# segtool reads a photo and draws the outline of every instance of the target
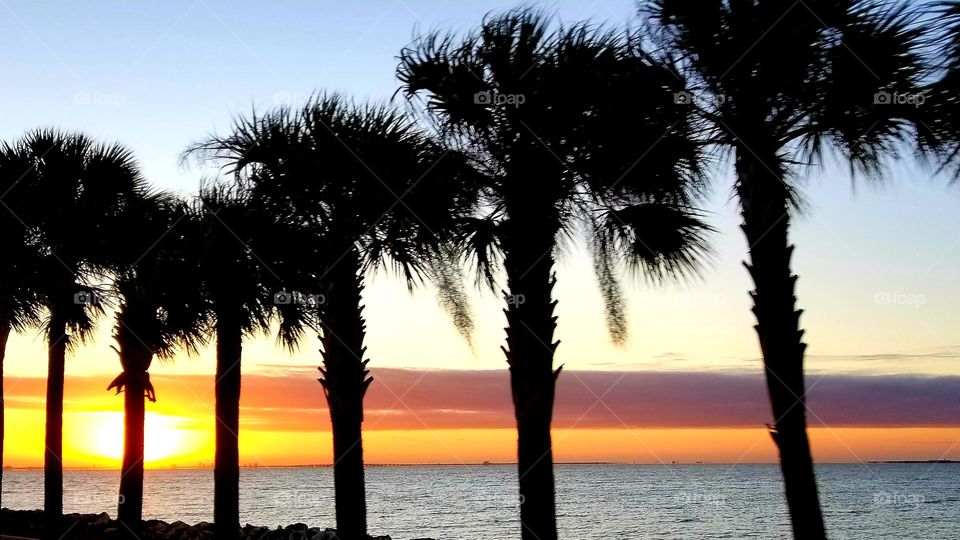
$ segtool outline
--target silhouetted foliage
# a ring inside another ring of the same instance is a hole
[[[488,17],[478,31],[463,36],[435,33],[423,36],[402,52],[398,72],[404,95],[425,108],[439,133],[470,156],[484,176],[481,208],[475,216],[461,223],[459,247],[477,274],[477,282],[495,288],[497,273],[506,271],[507,354],[518,423],[522,535],[526,539],[554,539],[556,534],[550,428],[556,372],[553,368],[555,316],[552,294],[554,257],[564,241],[585,232],[592,246],[612,337],[621,342],[627,334],[617,267],[624,260],[652,279],[688,273],[705,252],[704,235],[709,229],[690,205],[701,184],[701,150],[692,137],[691,109],[674,104],[673,93],[685,90],[684,81],[670,65],[644,52],[637,37],[583,24],[554,28],[546,16],[534,10],[522,9]]]
[[[789,221],[800,200],[796,184],[801,163],[817,165],[827,151],[835,151],[850,163],[851,169],[877,178],[887,157],[897,157],[904,141],[911,138],[918,108],[896,96],[917,96],[924,71],[918,51],[920,33],[904,4],[869,1],[822,0],[795,4],[770,0],[727,1],[653,0],[640,4],[661,49],[679,62],[692,84],[687,100],[709,130],[708,141],[721,153],[732,153],[736,162],[736,185],[750,257],[748,269],[757,288],[751,293],[775,420],[771,431],[778,446],[795,537],[800,538],[825,538],[806,428],[803,370],[804,349],[794,294],[796,277],[791,270],[792,247],[788,241]]]
[[[12,332],[20,332],[39,323],[43,305],[38,293],[40,283],[38,274],[39,252],[31,245],[27,229],[18,216],[25,211],[25,206],[36,202],[24,197],[22,179],[34,166],[27,156],[15,152],[6,144],[0,147],[0,255],[0,334],[0,459],[3,455],[5,405],[3,398],[3,367],[8,339]],[[2,461],[0,461],[0,486],[2,486]]]
[[[275,216],[256,201],[247,190],[221,182],[204,182],[186,220],[187,237],[191,239],[189,252],[195,254],[206,317],[216,341],[216,428],[214,520],[217,539],[237,538],[239,531],[239,427],[242,345],[245,337],[268,331],[273,321],[279,322],[278,337],[291,348],[309,323],[296,312],[275,309],[274,294],[280,289],[283,279],[280,274],[284,257],[298,248],[290,231],[282,226]]]
[[[430,279],[439,286],[441,303],[453,313],[456,325],[467,335],[472,326],[456,263],[447,256],[455,223],[473,209],[475,198],[474,174],[463,155],[435,142],[402,113],[383,105],[355,105],[334,94],[318,94],[300,109],[282,107],[261,115],[238,119],[230,136],[212,138],[187,151],[218,162],[282,221],[308,236],[300,245],[300,253],[287,262],[298,268],[285,305],[316,298],[312,309],[322,328],[321,342],[324,365],[320,369],[333,424],[337,527],[341,537],[350,539],[366,537],[366,524],[362,446],[363,397],[371,381],[364,356],[365,325],[362,302],[365,275],[375,270],[392,269],[404,278],[410,288]]]
[[[919,148],[926,158],[931,158],[956,181],[960,174],[960,3],[955,0],[937,0],[923,3],[918,9],[928,11],[932,20],[926,23],[928,46],[929,83],[924,90],[925,101],[920,109],[921,115],[917,128]]]
[[[156,395],[148,371],[154,358],[169,359],[179,347],[193,353],[206,342],[209,315],[202,295],[198,257],[191,238],[187,237],[189,221],[187,204],[166,193],[145,192],[127,205],[123,221],[114,232],[115,249],[112,254],[113,292],[119,299],[113,335],[123,371],[107,388],[126,392],[124,403],[124,449],[119,492],[118,519],[134,536],[141,530],[143,491],[145,398],[156,402]]]
[[[45,487],[46,537],[59,538],[62,512],[62,425],[64,367],[67,347],[83,340],[92,330],[95,317],[104,311],[100,301],[102,290],[94,281],[103,277],[109,266],[113,235],[128,204],[135,200],[144,188],[144,181],[130,151],[121,145],[97,143],[84,135],[51,130],[36,130],[3,148],[6,159],[30,164],[17,183],[24,199],[32,201],[17,217],[27,229],[28,244],[34,250],[37,276],[35,292],[49,313],[43,324],[49,342],[49,359],[46,404]]]

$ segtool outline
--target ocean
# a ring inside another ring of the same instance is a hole
[[[662,465],[557,465],[556,470],[560,537],[568,540],[698,538],[787,538],[789,531],[778,467],[766,464]],[[430,537],[439,540],[487,540],[519,537],[515,467],[506,465],[430,466],[370,467],[366,470],[370,533],[390,535],[396,540]],[[960,539],[960,464],[869,464],[820,464],[817,470],[828,529],[832,539]],[[332,472],[330,468],[247,468],[241,472],[241,522],[275,527],[300,522],[319,527],[334,527]],[[191,523],[213,520],[213,473],[209,470],[149,470],[145,479],[145,517]],[[114,514],[118,471],[66,471],[65,476],[65,512]],[[11,509],[33,509],[42,507],[42,471],[10,470],[4,472],[2,504]]]

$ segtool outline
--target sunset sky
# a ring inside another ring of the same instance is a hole
[[[304,99],[317,89],[342,91],[358,98],[390,99],[396,89],[396,56],[417,30],[474,28],[486,12],[516,5],[497,1],[458,2],[399,0],[245,3],[207,0],[130,3],[117,1],[63,3],[55,13],[36,2],[1,2],[0,138],[14,138],[33,127],[56,126],[127,144],[134,149],[148,178],[158,186],[189,195],[207,171],[178,165],[180,151],[209,132],[227,130],[232,116]],[[885,187],[857,181],[836,161],[809,175],[803,186],[807,203],[793,230],[799,299],[809,348],[807,361],[811,431],[817,460],[850,462],[891,459],[960,459],[960,284],[960,188],[907,161],[894,165]],[[555,433],[556,461],[775,461],[775,450],[764,426],[770,419],[748,295],[749,279],[740,262],[746,252],[731,191],[729,164],[722,165],[704,207],[718,232],[712,239],[715,255],[699,280],[659,287],[629,275],[630,339],[624,347],[613,346],[607,336],[599,291],[583,244],[565,244],[558,267],[558,364],[566,365],[559,382]],[[375,381],[367,399],[365,458],[372,463],[464,463],[514,460],[515,438],[506,367],[500,348],[505,323],[497,296],[475,291],[476,331],[470,345],[457,333],[428,287],[410,295],[396,277],[374,276],[367,290],[368,352]],[[295,355],[287,354],[269,335],[245,342],[240,457],[244,464],[281,465],[331,462],[329,421],[317,374],[319,341],[312,335]],[[147,467],[194,466],[213,463],[213,350],[152,367],[159,402],[147,408]],[[122,398],[104,390],[121,368],[109,340],[112,317],[104,317],[96,339],[70,353],[67,365],[64,462],[68,467],[117,466],[122,448]],[[39,330],[11,338],[5,365],[6,464],[18,467],[42,465],[46,348]],[[636,21],[632,0],[570,1],[547,3],[564,21],[590,18],[622,26]]]

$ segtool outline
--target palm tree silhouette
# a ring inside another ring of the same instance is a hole
[[[63,396],[65,360],[68,347],[83,341],[93,328],[95,317],[104,311],[99,302],[100,290],[90,282],[103,276],[108,267],[113,235],[127,204],[138,197],[144,183],[131,152],[118,144],[99,144],[82,134],[68,133],[51,129],[30,132],[6,149],[32,165],[21,179],[24,196],[33,201],[18,217],[26,226],[31,245],[38,251],[38,294],[49,313],[44,325],[49,345],[49,357],[46,402],[46,445],[44,458],[44,483],[45,537],[60,538],[63,501],[62,439]]]
[[[403,276],[410,288],[426,279],[435,279],[442,292],[440,301],[454,313],[454,322],[466,333],[470,327],[465,298],[459,288],[458,270],[444,254],[455,221],[473,209],[472,170],[461,155],[436,143],[406,116],[384,105],[355,105],[336,94],[318,94],[300,109],[280,108],[262,116],[237,120],[230,136],[212,138],[188,151],[222,162],[242,185],[249,186],[254,198],[267,205],[290,226],[312,236],[299,249],[313,251],[293,264],[302,270],[293,291],[288,292],[281,306],[304,301],[303,291],[311,291],[315,313],[321,327],[322,383],[332,422],[337,536],[346,540],[367,539],[362,433],[363,399],[371,380],[367,366],[362,298],[366,273],[391,268]]]
[[[24,212],[24,205],[31,203],[22,197],[23,185],[19,180],[32,169],[32,162],[5,142],[0,148],[0,216],[0,253],[4,254],[0,262],[0,486],[2,486],[3,433],[4,429],[3,368],[7,343],[11,332],[19,332],[38,323],[42,303],[37,294],[37,278],[38,252],[31,246],[26,229],[17,217]]]
[[[168,194],[146,192],[127,206],[123,225],[115,230],[115,251],[111,263],[114,273],[113,290],[120,299],[114,330],[116,348],[123,371],[107,388],[125,392],[124,409],[125,426],[123,459],[119,492],[118,520],[133,537],[140,535],[143,501],[145,399],[157,401],[148,371],[154,358],[171,358],[178,346],[194,353],[198,346],[205,343],[207,322],[199,280],[194,279],[199,273],[199,258],[190,249],[187,205]]]
[[[483,207],[478,217],[463,222],[461,244],[478,272],[477,281],[493,288],[501,266],[506,274],[507,357],[518,432],[518,464],[522,537],[526,540],[557,539],[551,429],[556,376],[552,358],[560,341],[555,341],[554,260],[561,240],[585,231],[592,246],[613,339],[622,342],[626,332],[616,263],[625,261],[655,279],[692,270],[704,251],[703,234],[708,230],[688,204],[700,179],[701,150],[693,140],[689,109],[675,105],[672,93],[684,90],[683,82],[669,66],[642,52],[635,36],[614,33],[585,24],[551,30],[549,20],[537,11],[517,10],[486,18],[480,30],[461,39],[451,35],[432,34],[422,37],[402,52],[398,72],[406,96],[422,99],[441,133],[468,150],[484,174]]]
[[[955,181],[960,175],[960,100],[956,91],[960,88],[960,2],[953,0],[944,0],[920,6],[917,10],[928,9],[936,21],[928,24],[928,38],[930,43],[928,65],[932,73],[931,81],[923,94],[925,100],[920,109],[922,113],[917,123],[918,142],[921,152],[939,162],[941,169],[949,170]]]
[[[204,305],[216,339],[216,427],[214,522],[217,539],[236,539],[239,533],[239,449],[238,444],[241,380],[242,345],[244,337],[268,330],[275,315],[281,314],[279,340],[291,348],[302,335],[306,320],[295,313],[275,309],[273,298],[281,283],[280,271],[283,258],[298,249],[293,232],[278,227],[278,220],[254,199],[247,190],[221,183],[204,183],[187,220],[186,233],[196,243],[187,251],[196,254]]]
[[[747,2],[652,0],[641,5],[664,51],[680,60],[696,87],[687,98],[711,131],[707,142],[735,157],[736,193],[740,203],[743,230],[749,246],[748,270],[756,288],[751,294],[774,420],[770,430],[779,451],[788,504],[795,538],[825,538],[806,426],[805,388],[803,367],[805,346],[795,295],[796,276],[791,265],[793,250],[788,238],[790,219],[801,203],[795,182],[803,165],[815,163],[827,151],[837,151],[857,170],[879,177],[885,157],[897,157],[898,143],[911,136],[910,119],[916,108],[896,97],[917,92],[922,65],[916,51],[919,33],[913,23],[914,16],[898,3],[885,7],[881,2],[828,0],[795,3],[757,0]]]

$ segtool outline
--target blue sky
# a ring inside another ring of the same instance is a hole
[[[299,101],[317,89],[342,91],[358,98],[389,99],[395,90],[396,55],[418,30],[441,28],[464,30],[474,27],[487,12],[514,6],[513,2],[369,1],[270,2],[264,3],[203,0],[152,2],[20,2],[0,0],[0,138],[14,138],[30,127],[51,126],[82,130],[101,138],[121,141],[135,150],[148,177],[158,186],[191,193],[203,171],[181,167],[177,158],[186,145],[212,131],[227,129],[232,116],[290,100]],[[794,227],[800,302],[811,346],[809,368],[836,371],[959,373],[960,289],[956,279],[960,256],[960,189],[907,161],[894,166],[886,188],[860,184],[855,191],[844,168],[831,164],[802,182],[810,211]],[[559,268],[560,361],[580,368],[755,368],[758,354],[746,292],[750,286],[740,262],[746,251],[731,198],[729,175],[722,168],[706,206],[717,229],[715,261],[701,281],[655,289],[637,281],[631,289],[631,342],[621,349],[608,344],[589,262],[581,246],[571,245]],[[378,279],[370,289],[371,354],[377,363],[398,366],[501,368],[502,316],[496,299],[488,294],[478,301],[478,334],[472,351],[459,339],[428,293],[411,297],[391,279]],[[635,18],[633,1],[553,2],[544,6],[566,20],[589,18],[623,26]],[[90,352],[79,352],[73,365],[92,366],[110,342],[101,339]],[[266,338],[252,345],[254,356],[269,364],[280,354]],[[11,372],[42,372],[42,368],[12,357]],[[42,343],[32,335],[17,339],[21,350],[42,350]],[[210,361],[187,361],[174,369],[209,370]],[[299,359],[306,365],[318,362],[311,343]]]

